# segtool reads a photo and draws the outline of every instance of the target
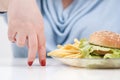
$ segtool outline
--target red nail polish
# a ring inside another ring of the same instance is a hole
[[[27,65],[32,66],[33,62],[34,61],[31,61],[27,63],[29,64]]]
[[[41,66],[46,66],[46,61],[45,60],[41,60],[40,64],[41,62]]]

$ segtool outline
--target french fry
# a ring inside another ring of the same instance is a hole
[[[74,54],[68,55],[62,58],[81,58],[82,56],[79,52],[78,54]]]
[[[73,54],[73,53],[65,51],[66,50],[57,49],[59,50],[55,50],[49,53],[48,52],[48,56],[61,57],[67,56]]]
[[[75,45],[69,44],[65,45],[60,49],[71,50],[79,50],[79,48],[74,46]]]

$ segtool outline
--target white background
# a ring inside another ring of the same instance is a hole
[[[11,58],[13,54],[11,52],[11,44],[8,39],[7,34],[8,27],[4,17],[3,14],[0,14],[0,58]]]

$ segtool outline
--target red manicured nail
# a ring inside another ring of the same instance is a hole
[[[27,63],[29,64],[27,65],[32,66],[33,62],[34,61],[31,61]]]
[[[41,66],[46,66],[46,60],[41,60],[40,64],[41,62]]]

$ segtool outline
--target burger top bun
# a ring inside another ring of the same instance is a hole
[[[94,32],[94,33],[90,35],[89,39],[89,43],[96,45],[107,47],[115,48],[119,48],[120,50],[120,34],[114,32],[108,31],[96,31],[98,32]]]

